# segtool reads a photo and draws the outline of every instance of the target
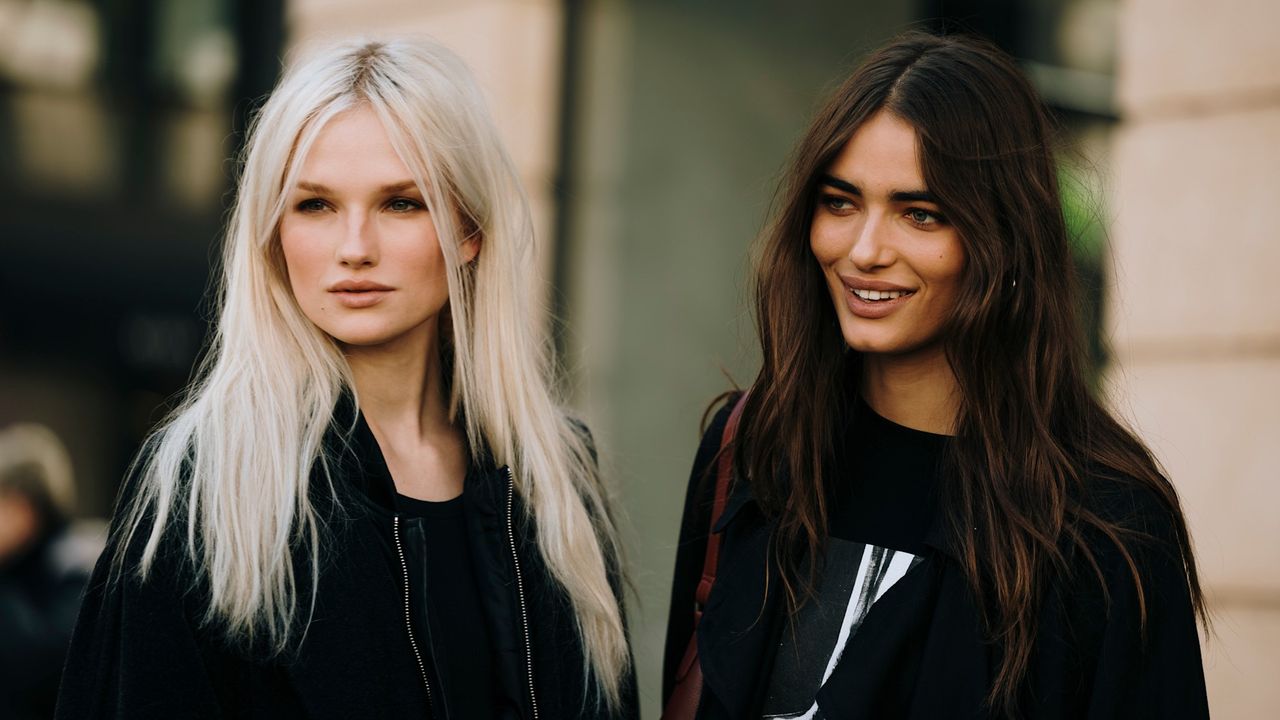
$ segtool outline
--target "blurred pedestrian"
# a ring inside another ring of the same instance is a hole
[[[621,718],[636,715],[634,678],[622,614],[615,534],[587,432],[555,400],[530,274],[533,234],[526,197],[472,75],[454,54],[427,39],[335,44],[290,67],[254,122],[228,234],[217,336],[203,373],[184,403],[147,443],[124,491],[107,550],[91,581],[62,683],[57,715],[66,718],[282,717]]]
[[[85,538],[69,520],[75,495],[70,460],[64,447],[52,430],[36,424],[15,424],[0,431],[0,719],[52,718],[61,670],[87,578],[102,541]]]
[[[766,232],[757,270],[757,317],[764,365],[752,386],[717,413],[694,462],[678,553],[664,670],[664,696],[671,718],[831,718],[858,717],[1205,718],[1208,714],[1196,619],[1205,613],[1187,526],[1176,493],[1143,443],[1096,400],[1089,385],[1048,115],[1013,59],[980,39],[910,34],[871,54],[816,115],[793,157],[774,221]]]

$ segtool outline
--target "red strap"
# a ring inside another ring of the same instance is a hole
[[[702,575],[694,597],[697,603],[694,628],[695,634],[702,607],[707,603],[715,578],[718,562],[718,554],[722,537],[721,534],[713,532],[726,507],[732,475],[734,453],[731,446],[745,403],[745,392],[738,400],[727,421],[721,443],[721,450],[718,461],[715,493],[708,532],[708,538]]]
[[[713,531],[722,516],[727,504],[733,464],[733,454],[731,446],[747,395],[743,393],[736,403],[725,426],[718,460],[715,493],[708,530],[708,538],[702,574],[695,596],[693,631],[675,676],[676,682],[662,715],[663,720],[693,720],[700,702],[702,686],[702,677],[697,652],[697,631],[703,608],[708,599],[715,580],[721,536]]]

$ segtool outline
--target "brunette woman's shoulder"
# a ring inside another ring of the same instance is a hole
[[[1185,520],[1177,492],[1169,480],[1156,472],[1142,478],[1109,468],[1092,467],[1084,472],[1080,500],[1081,508],[1103,522],[1113,526],[1123,534],[1149,545],[1179,545],[1185,530]]]
[[[1041,624],[1036,696],[1081,703],[1080,712],[1086,716],[1197,718],[1208,717],[1197,622],[1200,600],[1194,560],[1177,496],[1164,477],[1141,479],[1113,471],[1095,470],[1084,479],[1079,518],[1072,525],[1081,542],[1068,550],[1069,571],[1053,585]]]

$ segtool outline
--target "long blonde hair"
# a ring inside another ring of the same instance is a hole
[[[621,613],[610,583],[609,559],[617,556],[616,534],[588,442],[556,401],[551,386],[551,362],[533,306],[533,233],[527,199],[471,73],[455,55],[432,41],[407,39],[382,42],[355,41],[327,47],[289,70],[253,122],[225,247],[220,316],[214,343],[187,398],[158,431],[138,460],[139,490],[125,510],[125,548],[140,528],[148,534],[138,570],[144,578],[154,563],[167,524],[176,518],[186,529],[186,552],[207,579],[211,594],[207,620],[218,620],[235,639],[263,640],[277,651],[285,648],[300,619],[300,585],[291,557],[299,543],[309,551],[311,577],[319,573],[321,528],[307,491],[315,467],[329,476],[322,443],[341,392],[352,388],[349,369],[336,343],[304,317],[289,289],[277,231],[289,189],[317,135],[333,116],[359,106],[373,109],[431,207],[455,210],[431,214],[447,262],[452,336],[441,345],[452,351],[451,412],[464,423],[472,454],[487,448],[498,463],[512,467],[516,487],[536,522],[539,550],[552,576],[568,592],[585,649],[584,674],[594,679],[606,704],[617,705],[629,657]],[[479,231],[484,243],[474,263],[459,260],[464,231]]]

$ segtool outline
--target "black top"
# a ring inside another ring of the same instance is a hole
[[[403,515],[423,519],[427,564],[427,602],[434,659],[427,671],[448,698],[450,717],[488,720],[495,717],[493,663],[488,622],[484,615],[466,533],[464,500],[462,495],[446,501],[432,502],[398,494],[395,502]]]
[[[1090,567],[1077,557],[1071,573],[1052,578],[1038,617],[1036,644],[1028,668],[1020,716],[1035,718],[1207,718],[1208,711],[1197,631],[1185,574],[1173,535],[1173,511],[1152,492],[1129,480],[1092,473],[1086,477],[1086,507],[1106,519],[1140,531],[1149,539],[1129,545],[1141,570],[1147,613],[1145,636],[1140,632],[1138,595],[1123,557],[1107,539],[1086,531],[1085,538],[1097,559],[1110,603]],[[864,574],[889,578],[890,551],[914,556],[886,589],[883,581],[871,607],[855,608],[856,631],[851,627],[835,663],[820,662],[826,681],[808,669],[817,706],[817,718],[983,718],[995,715],[985,703],[998,667],[998,649],[988,641],[960,559],[943,530],[940,511],[909,477],[894,483],[850,483],[846,507],[833,512],[834,534],[865,547],[852,553]],[[723,516],[711,531],[723,533],[716,580],[698,626],[697,645],[704,684],[697,718],[760,718],[770,700],[773,680],[785,671],[777,661],[785,630],[781,580],[770,553],[774,523],[755,502],[748,482],[734,481]],[[729,407],[719,412],[702,440],[691,476],[677,554],[664,662],[663,699],[669,698],[693,624],[695,590],[701,575],[714,483],[714,465]],[[881,459],[861,458],[867,479],[884,460],[895,480],[908,475],[928,485],[928,474],[907,471],[930,440],[892,426],[883,423]],[[830,633],[814,632],[811,640],[792,638],[791,654],[806,653],[805,642],[835,645]],[[888,563],[862,568],[862,557],[879,542]],[[799,619],[798,634],[823,626]],[[834,477],[854,476],[852,467],[837,467]],[[888,493],[869,501],[868,493]]]
[[[938,458],[948,438],[903,427],[881,417],[860,401],[845,432],[843,467],[837,481],[829,519],[830,532],[822,572],[813,597],[803,605],[791,623],[782,618],[776,625],[779,637],[763,708],[765,718],[821,717],[814,699],[870,609],[905,574],[918,567],[927,551],[927,537],[932,525]]]
[[[427,557],[425,520],[397,513],[394,490],[372,435],[348,399],[338,406],[325,445],[332,484],[316,465],[310,484],[311,500],[321,521],[322,557],[314,608],[306,602],[311,596],[309,554],[297,552],[293,569],[300,582],[299,629],[284,653],[269,655],[260,648],[230,645],[220,627],[205,622],[210,588],[186,556],[186,527],[180,512],[166,531],[151,575],[143,582],[134,574],[146,535],[143,531],[126,546],[120,517],[115,518],[107,549],[90,579],[64,670],[56,717],[69,719],[230,718],[429,718],[447,720],[458,716],[445,692],[426,693],[420,664],[444,655],[429,633],[433,624],[424,609]],[[630,720],[638,716],[633,672],[623,677],[623,703],[615,714],[597,710],[598,688],[582,672],[585,653],[567,595],[542,561],[533,520],[506,467],[497,465],[485,454],[469,467],[463,490],[466,542],[492,649],[492,691],[507,700],[495,710],[503,720],[546,718],[602,718]],[[110,560],[117,548],[125,553],[126,575],[112,578]],[[136,476],[121,490],[126,500],[138,491]]]

